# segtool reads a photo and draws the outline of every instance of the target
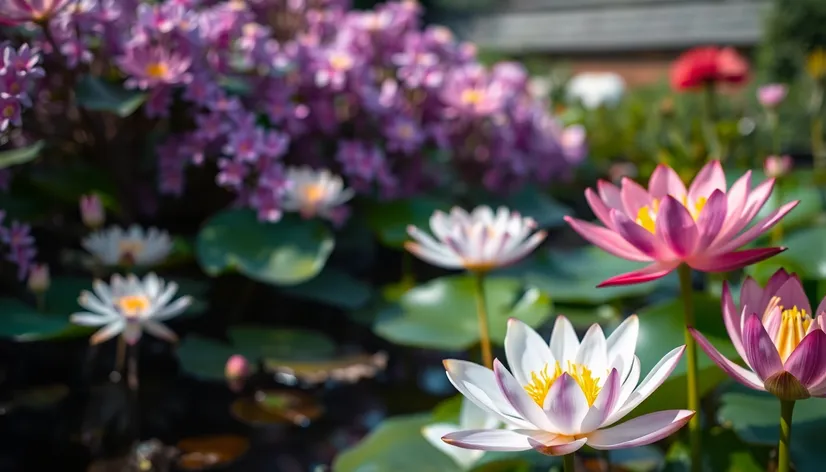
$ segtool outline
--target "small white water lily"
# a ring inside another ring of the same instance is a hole
[[[463,397],[459,417],[459,424],[445,423],[436,423],[425,426],[422,430],[422,434],[428,442],[452,458],[457,465],[463,470],[470,470],[477,461],[484,455],[485,451],[479,450],[462,449],[446,444],[441,438],[447,434],[470,429],[495,429],[501,422],[498,417],[488,413],[466,398]]]
[[[606,339],[599,325],[593,324],[580,343],[572,326],[566,318],[559,316],[556,321],[549,344],[525,323],[515,319],[509,320],[505,342],[505,350],[512,374],[496,359],[493,370],[465,361],[448,359],[444,362],[449,380],[465,396],[486,411],[499,417],[510,429],[473,429],[446,434],[442,439],[449,444],[468,449],[495,451],[517,451],[534,449],[544,454],[557,456],[573,453],[586,444],[595,449],[607,450],[636,447],[653,443],[675,432],[690,420],[694,412],[686,410],[662,411],[641,416],[616,426],[612,426],[642,402],[661,385],[674,369],[686,347],[681,346],[668,353],[638,385],[641,364],[634,353],[639,329],[636,316],[629,317]]]
[[[112,276],[110,284],[97,279],[93,284],[93,292],[83,291],[78,300],[79,305],[87,311],[71,314],[71,321],[76,324],[86,326],[104,326],[89,339],[91,344],[99,344],[119,335],[123,335],[128,344],[134,344],[139,340],[144,330],[157,337],[173,342],[177,340],[176,334],[160,322],[178,315],[188,308],[192,301],[192,297],[184,296],[172,301],[179,287],[175,282],[166,283],[153,273],[149,273],[142,280],[132,274],[126,277],[116,274]]]
[[[167,232],[153,227],[146,230],[137,225],[132,225],[128,230],[115,226],[94,233],[83,239],[82,246],[105,266],[129,265],[144,266],[151,266],[163,261],[172,250],[172,240]]]
[[[317,216],[330,219],[334,217],[333,210],[350,200],[356,194],[352,189],[344,188],[342,178],[325,169],[317,170],[307,166],[287,168],[286,177],[288,184],[281,204],[283,209],[287,211],[299,212],[303,218],[311,218]]]
[[[623,78],[614,72],[603,73],[585,72],[574,76],[568,83],[566,89],[568,97],[578,100],[587,108],[591,109],[596,108],[602,105],[611,105],[616,103],[621,99],[625,92],[625,82]]]
[[[415,226],[409,226],[407,232],[415,241],[405,242],[406,249],[428,263],[448,269],[464,268],[474,272],[483,272],[517,262],[528,254],[542,242],[547,234],[543,231],[534,232],[537,224],[534,220],[500,206],[495,213],[489,206],[479,206],[470,213],[456,206],[447,214],[438,210],[430,217],[430,228],[436,239]]]

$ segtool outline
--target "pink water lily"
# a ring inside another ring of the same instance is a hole
[[[615,256],[634,261],[652,263],[641,269],[613,277],[603,282],[600,286],[625,285],[645,282],[661,278],[683,264],[704,272],[728,272],[765,259],[786,249],[778,247],[737,250],[750,243],[773,226],[800,202],[796,201],[783,205],[750,227],[749,225],[769,198],[774,187],[774,179],[769,179],[751,189],[751,171],[747,172],[728,189],[723,170],[719,161],[711,161],[702,168],[687,189],[674,170],[664,165],[659,165],[651,176],[647,189],[625,177],[619,187],[605,181],[598,181],[597,190],[587,189],[585,195],[591,209],[605,227],[566,216],[567,223],[584,238]]]
[[[735,380],[750,388],[769,392],[784,400],[797,400],[816,396],[821,397],[826,396],[826,319],[826,297],[813,313],[798,276],[781,269],[771,277],[765,288],[761,288],[751,277],[746,278],[741,289],[740,306],[736,307],[726,283],[723,293],[723,315],[727,331],[734,346],[748,368],[742,367],[723,356],[702,334],[692,329],[692,335],[708,356]]]
[[[619,421],[641,403],[665,381],[679,361],[685,346],[670,351],[639,384],[640,362],[635,353],[639,324],[636,316],[629,317],[606,338],[599,325],[593,324],[580,342],[569,320],[560,316],[556,321],[549,343],[525,323],[515,319],[509,319],[505,341],[505,349],[510,371],[497,359],[492,370],[474,363],[460,360],[446,360],[444,364],[451,383],[468,399],[503,423],[506,429],[473,429],[448,433],[442,439],[447,443],[461,448],[492,451],[517,451],[533,449],[544,454],[556,456],[570,454],[587,444],[593,448],[606,450],[637,447],[655,442],[675,432],[689,421],[695,412],[688,410],[661,411],[644,415],[617,425]]]

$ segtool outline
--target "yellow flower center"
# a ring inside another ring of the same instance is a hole
[[[15,115],[15,108],[10,105],[3,108],[3,112],[2,114],[4,118],[10,118]]]
[[[565,372],[575,380],[583,392],[585,396],[589,406],[593,405],[601,389],[599,385],[600,377],[594,377],[592,372],[587,366],[574,363],[568,361],[566,369],[563,369],[559,362],[556,362],[552,373],[549,370],[549,366],[547,363],[542,370],[531,373],[531,380],[529,384],[524,387],[529,396],[541,407],[543,407],[546,396],[556,380]]]
[[[316,204],[323,200],[325,196],[325,189],[321,185],[315,184],[311,184],[313,185],[308,185],[303,188],[301,193],[306,203],[311,204]]]
[[[799,309],[796,305],[791,308],[783,310],[781,314],[781,320],[774,342],[782,361],[785,362],[806,335],[813,320],[811,316],[804,310]],[[779,297],[773,297],[769,305],[770,308],[778,306],[780,301]]]
[[[656,221],[660,206],[660,199],[654,199],[651,205],[647,205],[640,208],[637,214],[636,223],[652,233],[656,232]],[[683,205],[689,212],[693,219],[696,221],[707,202],[707,197],[701,197],[689,204],[687,195],[684,195],[680,200]]]
[[[168,68],[167,65],[159,62],[151,63],[145,67],[145,71],[148,77],[156,79],[160,79],[166,76],[168,72]]]
[[[485,94],[483,91],[476,89],[467,89],[462,92],[461,97],[461,102],[468,105],[477,105],[481,103],[485,98]]]
[[[150,305],[149,299],[143,295],[131,295],[127,296],[121,297],[116,301],[116,305],[122,314],[127,317],[136,317],[141,315],[149,309]]]
[[[347,55],[341,54],[334,54],[330,59],[330,64],[333,69],[341,71],[345,71],[350,69],[353,65],[353,61],[351,57]]]

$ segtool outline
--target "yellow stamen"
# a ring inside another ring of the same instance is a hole
[[[796,305],[790,309],[782,310],[780,325],[774,340],[782,361],[785,362],[805,336],[812,322],[811,316],[804,310],[799,309]]]
[[[301,192],[306,202],[311,204],[315,204],[323,200],[325,195],[325,191],[323,186],[315,184],[304,186]]]
[[[651,233],[655,233],[656,229],[656,221],[660,206],[660,200],[654,198],[651,204],[642,207],[638,210],[636,222],[638,224]],[[693,219],[697,221],[701,213],[707,202],[707,197],[699,197],[694,203],[689,203],[687,195],[684,195],[680,200],[683,205],[689,212]]]
[[[563,369],[559,362],[555,362],[553,373],[549,373],[549,366],[547,363],[542,370],[531,373],[531,379],[529,384],[524,387],[529,396],[542,408],[548,392],[555,382],[564,372],[571,376],[577,383],[583,392],[585,396],[589,406],[593,405],[601,389],[599,385],[599,377],[594,377],[590,369],[584,365],[573,363],[569,361],[566,369]]]
[[[336,54],[331,57],[329,62],[331,67],[336,70],[343,71],[349,70],[353,66],[353,61],[351,57],[347,55],[341,54]]]
[[[140,316],[148,310],[150,306],[150,301],[146,296],[140,295],[132,295],[119,298],[116,302],[116,304],[120,312],[127,317],[133,317]]]
[[[166,76],[168,72],[168,68],[167,65],[159,62],[151,63],[145,67],[145,71],[147,75],[151,78],[160,79]]]
[[[474,89],[467,89],[462,92],[461,97],[461,102],[465,104],[472,105],[478,105],[484,100],[485,96],[484,92],[480,90]]]

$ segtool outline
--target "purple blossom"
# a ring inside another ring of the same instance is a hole
[[[0,226],[0,239],[8,248],[7,260],[19,266],[17,275],[19,280],[24,280],[28,274],[37,252],[34,246],[35,242],[33,237],[30,233],[30,226],[13,221],[9,227]],[[0,212],[0,223],[4,219],[5,213]]]
[[[143,44],[136,44],[127,48],[123,55],[117,58],[117,62],[120,68],[129,76],[126,82],[127,88],[134,88],[145,89],[162,84],[171,85],[188,83],[191,79],[189,71],[192,59],[160,46],[154,46]]]
[[[385,131],[385,135],[387,139],[387,149],[390,151],[397,151],[406,154],[413,154],[420,149],[425,140],[426,136],[417,122],[408,117],[402,116],[398,116],[391,120]]]

